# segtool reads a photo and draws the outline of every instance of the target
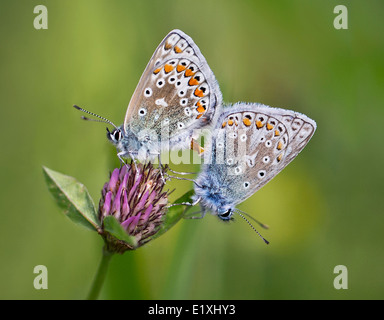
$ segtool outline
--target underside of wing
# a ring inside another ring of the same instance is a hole
[[[250,104],[240,103],[225,109],[218,121],[212,150],[215,154],[213,161],[222,162],[221,166],[225,167],[222,184],[227,185],[234,191],[241,195],[238,202],[243,201],[257,191],[286,167],[304,148],[315,132],[316,124],[313,120],[304,115],[293,111],[269,107],[259,104]]]
[[[150,129],[159,134],[164,130],[168,130],[170,138],[204,126],[210,122],[217,106],[221,104],[222,98],[217,82],[205,59],[191,38],[179,30],[172,30],[160,44],[149,62],[129,103],[124,123],[124,129],[128,128],[135,133],[145,129]]]

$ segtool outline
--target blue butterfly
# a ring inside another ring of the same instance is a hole
[[[202,218],[207,211],[217,216],[222,220],[227,221],[232,219],[235,212],[248,222],[255,231],[260,235],[243,214],[250,216],[236,208],[236,205],[242,202],[251,196],[279,173],[297,156],[310,140],[316,129],[316,122],[301,113],[278,108],[272,108],[261,104],[251,103],[238,103],[225,107],[215,125],[208,147],[204,150],[205,158],[201,171],[195,181],[195,193],[193,206],[199,202],[202,209]]]
[[[160,152],[168,150],[190,148],[193,140],[193,134],[195,130],[209,126],[213,119],[217,109],[221,106],[222,96],[215,78],[205,59],[196,45],[191,38],[180,30],[173,30],[165,37],[155,51],[143,73],[128,106],[123,125],[118,127],[108,120],[77,106],[75,108],[99,118],[101,122],[106,122],[114,127],[113,131],[107,130],[107,138],[117,147],[119,159],[124,162],[122,158],[127,157],[141,161],[152,160],[156,157],[160,157]]]

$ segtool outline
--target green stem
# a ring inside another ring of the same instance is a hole
[[[111,258],[113,254],[114,253],[109,251],[104,247],[103,246],[103,251],[102,258],[101,260],[96,274],[90,291],[87,299],[90,300],[95,300],[97,299],[102,286],[104,282],[108,267]]]

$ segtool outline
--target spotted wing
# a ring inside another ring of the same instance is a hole
[[[225,109],[217,124],[215,136],[212,142],[213,160],[218,166],[222,166],[220,179],[223,186],[227,186],[228,197],[232,199],[235,204],[243,201],[252,195],[280,172],[301,152],[313,135],[316,129],[316,122],[302,114],[293,111],[270,107],[259,104],[251,104],[239,103]]]
[[[191,38],[180,30],[172,30],[163,40],[155,51],[146,68],[129,103],[125,118],[124,125],[126,131],[128,127],[135,133],[145,129],[151,129],[160,134],[163,126],[168,127],[169,138],[191,133],[193,129],[202,127],[210,122],[215,112],[216,107],[221,104],[222,97],[214,75],[200,51]]]

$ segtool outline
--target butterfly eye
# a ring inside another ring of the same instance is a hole
[[[117,141],[121,140],[122,136],[122,135],[121,131],[116,129],[117,130],[112,131],[114,132],[109,133],[111,140],[116,141]]]
[[[230,220],[232,216],[232,209],[229,209],[227,210],[222,213],[218,213],[218,217],[223,220]]]

